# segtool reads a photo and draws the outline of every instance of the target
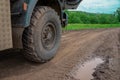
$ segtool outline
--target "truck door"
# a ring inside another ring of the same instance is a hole
[[[82,0],[65,0],[65,8],[68,9],[76,9],[77,8],[79,4]]]

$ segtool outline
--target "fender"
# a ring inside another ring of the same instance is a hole
[[[40,0],[24,0],[25,3],[27,3],[27,10],[26,11],[22,11],[22,13],[18,15],[12,15],[12,23],[13,27],[28,27],[30,24],[31,17],[34,9],[36,5],[37,6],[41,6],[39,5],[48,6],[49,6],[53,8],[54,10],[54,7],[53,6],[48,4],[50,0],[44,0],[47,2],[45,4],[41,4],[42,1]],[[59,5],[59,10],[57,10],[58,14],[61,16],[62,16],[62,12],[61,14],[62,10],[62,6],[60,5],[62,5],[60,0],[56,0],[52,0],[50,1],[55,1],[56,2],[57,1],[58,7]],[[61,19],[62,19],[62,18],[61,17]]]
[[[76,8],[78,5],[82,0],[11,0],[11,8],[12,6],[11,10],[12,16],[11,15],[12,19],[12,26],[15,27],[28,27],[30,24],[31,17],[34,9],[36,6],[49,6],[55,10],[58,14],[60,16],[61,22],[61,23],[63,26],[64,28],[64,23],[66,23],[68,22],[65,22],[65,18],[67,21],[67,16],[66,14],[66,18],[62,10],[67,9],[69,9]],[[23,4],[26,3],[27,5],[27,10],[24,10],[23,8]],[[12,3],[14,1],[17,3]]]
[[[22,11],[17,13],[20,13],[18,14],[14,13],[10,13],[12,14],[11,18],[12,16],[12,26],[15,27],[28,27],[30,23],[31,18],[33,10],[35,7],[38,1],[39,0],[24,0],[24,1],[21,6],[22,6],[23,9],[23,4],[26,3],[27,5],[27,9],[25,12],[22,8]],[[16,7],[16,6],[15,5],[15,7]]]
[[[33,11],[38,1],[39,0],[26,0],[27,5],[28,3],[28,8],[26,13],[25,16],[24,20],[25,20],[23,24],[24,28],[25,27],[29,26],[32,14]]]

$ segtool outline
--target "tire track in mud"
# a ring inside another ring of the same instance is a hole
[[[106,56],[110,55],[107,53],[103,53],[100,55],[100,51],[104,52],[103,48],[109,48],[109,44],[107,43],[110,43],[110,47],[116,47],[116,41],[117,41],[116,39],[111,43],[112,40],[110,40],[116,38],[116,34],[118,35],[118,30],[120,30],[120,29],[99,29],[97,30],[90,30],[72,31],[63,33],[63,35],[61,45],[57,53],[58,53],[55,57],[55,58],[48,62],[44,64],[38,64],[30,63],[24,60],[22,57],[22,60],[20,56],[20,58],[16,57],[13,59],[11,58],[5,61],[4,60],[0,62],[0,72],[3,72],[1,73],[0,74],[0,80],[77,80],[70,75],[70,71],[74,68],[76,64],[86,62],[84,61],[91,59],[92,57],[99,56]],[[112,50],[110,49],[112,48],[108,49],[106,50]],[[114,36],[115,33],[115,38]],[[7,68],[7,73],[6,71]],[[116,49],[118,48],[114,48]],[[3,63],[3,67],[2,65]],[[18,60],[19,59],[21,60]],[[10,65],[11,64],[13,65]]]
[[[102,45],[97,49],[95,53],[97,53],[97,55],[104,57],[105,62],[96,68],[96,70],[94,74],[93,75],[95,78],[92,80],[120,80],[120,68],[119,70],[120,64],[120,46],[119,48],[120,44],[120,30],[115,31],[117,32],[111,32],[107,38],[106,39],[106,40],[103,45]]]

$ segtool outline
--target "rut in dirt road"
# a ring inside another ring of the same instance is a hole
[[[62,39],[61,41],[61,45],[58,51],[56,56],[50,61],[46,63],[42,64],[38,64],[29,62],[27,61],[20,55],[22,53],[17,54],[19,52],[14,52],[15,54],[13,55],[9,54],[11,53],[6,53],[10,55],[0,55],[0,80],[81,80],[72,75],[76,70],[74,70],[76,66],[77,65],[81,65],[85,63],[85,62],[97,57],[104,58],[102,59],[106,62],[109,56],[109,59],[113,59],[117,57],[119,58],[120,48],[119,42],[120,40],[120,38],[118,34],[120,34],[120,29],[118,28],[115,29],[104,29],[92,30],[88,30],[72,31],[63,33]],[[96,68],[96,71],[98,71],[98,72],[95,72],[93,77],[95,77],[94,80],[104,80],[105,77],[113,77],[117,72],[118,71],[114,70],[114,73],[110,70],[113,75],[108,76],[108,74],[103,74],[105,75],[102,77],[98,77],[104,75],[100,73],[99,72],[100,69],[101,71],[101,68]],[[111,80],[117,80],[119,77],[117,74],[114,79],[112,78],[108,78]],[[120,65],[116,64],[114,65],[118,66]],[[108,71],[109,71],[109,69],[105,70]],[[104,65],[104,62],[103,64],[100,65]],[[111,67],[111,68],[115,69],[112,67]],[[103,69],[106,67],[102,68]],[[107,67],[108,69],[108,66]]]

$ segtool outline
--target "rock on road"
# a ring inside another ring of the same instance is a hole
[[[97,67],[96,70],[93,75],[94,77],[94,79],[92,80],[120,80],[120,72],[118,68],[120,67],[119,63],[120,59],[120,30],[119,28],[116,28],[112,29],[106,29],[88,30],[72,31],[64,32],[62,36],[61,43],[61,45],[58,51],[57,50],[57,55],[50,61],[46,63],[42,64],[41,64],[30,62],[25,59],[24,58],[19,51],[9,52],[3,52],[6,54],[0,54],[0,80],[80,80],[78,79],[77,79],[70,74],[72,69],[76,66],[76,64],[82,63],[86,61],[95,57],[101,57],[104,59],[105,63],[102,64]],[[109,61],[110,59],[111,61],[111,62]]]

